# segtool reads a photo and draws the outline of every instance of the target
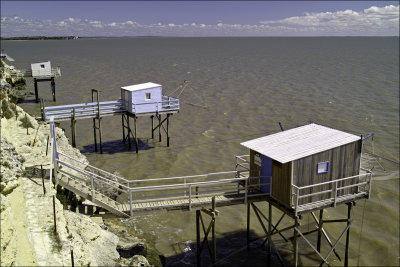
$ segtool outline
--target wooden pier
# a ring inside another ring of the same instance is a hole
[[[85,163],[57,150],[54,127],[54,117],[51,117],[51,171],[54,171],[55,183],[60,185],[117,215],[127,217],[150,213],[168,212],[177,210],[186,211],[196,211],[197,265],[201,266],[201,254],[210,232],[212,237],[212,249],[208,249],[212,263],[216,265],[216,243],[215,230],[216,218],[219,213],[215,207],[219,207],[243,204],[247,206],[247,242],[248,246],[254,240],[250,240],[250,219],[252,210],[265,233],[263,245],[267,244],[268,261],[270,264],[272,249],[283,265],[284,263],[272,239],[273,235],[278,235],[287,242],[292,239],[294,246],[294,265],[298,266],[298,239],[302,237],[321,259],[321,265],[325,263],[330,265],[330,257],[333,252],[340,261],[340,256],[335,249],[342,238],[346,235],[346,242],[344,266],[348,266],[349,252],[350,228],[352,222],[351,211],[357,200],[370,197],[372,172],[362,168],[359,174],[330,181],[301,186],[292,185],[290,189],[292,205],[288,205],[273,196],[272,191],[263,192],[263,188],[270,188],[274,185],[272,177],[252,176],[250,155],[236,156],[235,170],[197,175],[149,179],[131,180],[110,173]],[[344,204],[348,206],[347,218],[324,219],[323,214],[324,209]],[[344,230],[333,243],[323,226],[327,223],[346,223]],[[316,229],[306,232],[300,230],[301,219],[303,214],[311,214],[316,224]],[[285,217],[294,220],[294,224],[283,228],[278,227]],[[329,245],[329,250],[324,256],[322,252],[323,248],[320,243],[324,237]],[[315,247],[306,236],[317,232],[317,244]],[[274,207],[282,213],[278,220],[272,218],[272,211]],[[263,214],[258,206],[268,204],[268,215]],[[210,216],[209,227],[205,227],[202,214]],[[315,202],[312,197],[319,195],[324,197]],[[287,237],[283,234],[289,231],[293,233],[292,237]],[[201,227],[203,231],[203,240],[201,240]],[[319,219],[316,215],[315,211],[319,211]]]
[[[169,127],[170,117],[174,114],[179,112],[180,106],[179,99],[163,96],[161,101],[145,103],[134,104],[132,111],[128,110],[122,99],[111,101],[99,102],[99,93],[97,89],[92,89],[92,102],[86,103],[45,107],[44,101],[41,101],[41,116],[43,121],[49,121],[51,117],[57,122],[64,121],[71,121],[71,127],[72,145],[76,147],[76,120],[89,119],[93,119],[93,130],[95,149],[97,153],[97,142],[99,141],[100,154],[103,152],[102,145],[102,135],[101,120],[103,117],[120,115],[122,118],[122,129],[123,143],[127,142],[131,150],[131,139],[135,144],[136,154],[139,151],[138,140],[136,132],[136,126],[138,117],[143,117],[148,116],[151,120],[151,134],[154,139],[154,132],[158,129],[159,142],[162,142],[162,129],[165,133],[168,148],[170,144]],[[151,104],[152,109],[144,112],[136,112]],[[154,124],[154,118],[158,119],[158,123]],[[133,130],[131,127],[131,120],[133,120]]]

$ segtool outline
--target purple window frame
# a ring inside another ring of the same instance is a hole
[[[329,161],[324,161],[326,162],[319,162],[317,165],[317,174],[320,174],[329,172]],[[326,167],[324,171],[319,171],[319,165],[323,165],[321,164],[326,164]]]

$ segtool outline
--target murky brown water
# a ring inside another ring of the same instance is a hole
[[[57,104],[51,101],[50,84],[39,83],[40,96],[46,98],[46,105],[90,102],[90,88],[101,89],[100,100],[114,100],[120,97],[120,87],[150,81],[162,84],[165,92],[171,92],[185,79],[189,81],[192,90],[185,91],[181,97],[182,103],[200,103],[203,98],[209,109],[183,104],[180,113],[173,116],[170,124],[171,146],[151,140],[150,118],[139,118],[138,131],[142,149],[137,155],[121,143],[122,133],[120,117],[103,118],[104,155],[94,153],[91,121],[77,121],[78,147],[88,158],[92,164],[110,171],[118,170],[122,176],[130,178],[164,177],[230,170],[234,169],[234,155],[247,153],[246,149],[240,146],[240,142],[280,131],[279,120],[288,129],[313,121],[317,123],[357,134],[375,133],[374,143],[367,142],[365,150],[399,162],[399,38],[132,38],[128,39],[87,39],[64,41],[7,41],[1,43],[3,49],[16,60],[15,65],[19,68],[29,68],[30,63],[51,60],[52,64],[61,67],[62,76],[56,80]],[[350,265],[399,265],[399,165],[382,159],[378,162],[374,159],[362,162],[378,171],[374,179],[371,200],[359,201],[353,212],[354,221],[351,230]],[[195,241],[195,212],[175,212],[167,214],[137,217],[129,223],[139,230],[154,234],[157,238],[157,248],[168,257],[167,262],[172,265],[191,265],[195,263],[195,250],[189,241]],[[250,252],[237,251],[245,246],[246,208],[241,206],[221,208],[217,226],[218,260],[235,253],[223,260],[222,264],[239,266],[265,265],[265,250],[255,246]],[[301,245],[300,262],[305,265],[319,265],[317,258],[303,241]],[[276,243],[286,260],[291,261],[292,244],[276,237]],[[327,217],[346,217],[346,206],[327,210]],[[334,236],[338,236],[345,226],[332,224],[326,230]],[[312,218],[305,215],[301,221],[303,230],[313,229]],[[26,102],[23,106],[28,111],[39,114],[39,105]],[[252,222],[253,235],[263,235],[262,229],[253,217]],[[338,250],[344,258],[344,238],[340,243]],[[70,136],[69,123],[61,123],[68,136]],[[28,79],[28,88],[33,92],[33,83]],[[277,221],[279,213],[274,211],[273,216]],[[334,261],[335,266],[344,262]]]

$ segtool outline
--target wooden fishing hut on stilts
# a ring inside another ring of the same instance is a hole
[[[250,213],[252,208],[267,236],[263,244],[268,243],[268,260],[270,264],[271,248],[274,248],[278,257],[282,261],[271,237],[278,233],[285,241],[289,239],[282,234],[286,231],[293,229],[293,239],[294,252],[293,261],[295,266],[299,265],[298,258],[298,238],[303,238],[306,242],[322,259],[321,265],[326,262],[329,266],[328,259],[332,252],[341,260],[335,248],[343,236],[346,235],[344,266],[348,266],[349,256],[350,228],[352,222],[351,211],[357,201],[370,196],[372,172],[361,167],[361,158],[363,137],[358,136],[312,123],[307,125],[295,128],[241,143],[245,147],[250,149],[250,154],[242,157],[243,161],[239,166],[248,168],[250,177],[260,177],[258,181],[248,181],[259,185],[254,189],[268,194],[267,201],[269,209],[268,216],[263,214],[254,202],[247,204],[247,242],[250,243]],[[324,209],[344,204],[348,206],[347,217],[338,219],[323,219]],[[330,240],[323,226],[328,223],[344,223],[346,227],[334,243]],[[303,214],[311,214],[316,223],[317,229],[303,233],[299,227]],[[277,229],[285,216],[288,216],[294,220],[294,225],[282,229]],[[322,237],[324,237],[330,246],[326,256],[322,256]],[[273,223],[272,212],[272,206],[282,213],[281,217]],[[305,235],[317,232],[317,245],[313,244]],[[263,219],[269,224],[266,228]],[[314,212],[319,211],[318,218]]]
[[[34,79],[35,99],[36,103],[39,103],[38,82],[43,82],[50,81],[51,83],[51,92],[52,90],[53,101],[56,101],[55,90],[55,78],[61,76],[61,72],[60,67],[52,68],[50,60],[46,62],[34,63],[31,64],[31,69],[30,71],[26,71],[24,75],[26,77],[33,77]]]
[[[93,129],[95,150],[97,153],[97,137],[99,137],[100,153],[103,153],[102,144],[102,138],[101,119],[106,116],[122,115],[122,128],[123,142],[128,141],[129,149],[131,149],[131,140],[133,139],[135,144],[136,154],[139,150],[136,125],[139,117],[149,116],[151,120],[151,129],[152,138],[154,138],[154,133],[158,130],[159,142],[162,142],[162,129],[165,133],[168,148],[170,144],[169,127],[170,117],[179,111],[180,107],[179,103],[179,99],[162,95],[162,85],[150,82],[145,83],[121,87],[121,99],[114,101],[108,101],[100,102],[99,97],[99,91],[95,89],[91,89],[92,97],[92,102],[79,104],[45,107],[43,101],[41,109],[42,111],[42,119],[48,121],[52,115],[55,121],[60,121],[71,120],[72,146],[76,147],[76,120],[81,119],[93,119]],[[131,127],[130,119],[133,119],[133,130]],[[155,126],[154,117],[158,120]]]

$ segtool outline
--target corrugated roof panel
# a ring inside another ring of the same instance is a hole
[[[307,125],[280,132],[241,143],[244,146],[280,162],[285,163],[318,153],[351,143],[360,139],[361,137],[341,131],[312,123]]]

